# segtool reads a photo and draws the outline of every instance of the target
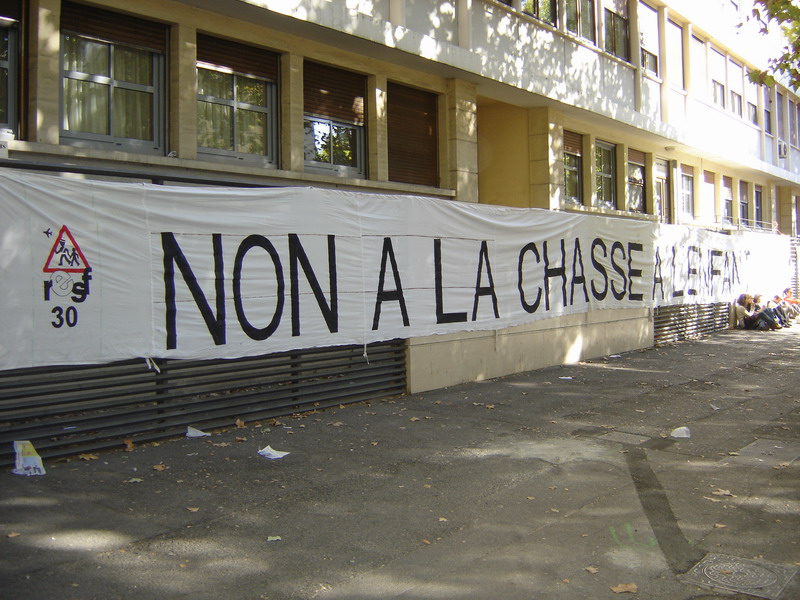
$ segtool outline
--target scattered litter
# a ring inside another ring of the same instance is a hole
[[[722,488],[717,488],[716,490],[712,491],[712,495],[719,496],[736,497],[735,495],[730,492],[730,490],[720,489]]]
[[[680,427],[675,429],[670,433],[670,437],[675,438],[691,438],[691,433],[689,428],[684,426],[685,427]]]
[[[611,358],[621,358],[621,355],[618,354],[614,354],[609,356]]]
[[[710,407],[714,410],[716,411],[721,410],[720,407],[717,406],[713,404],[710,404]]]
[[[571,376],[560,376],[559,379],[562,380],[571,380],[574,378]]]
[[[280,536],[268,536],[267,541],[269,542],[278,541],[282,541],[282,537]]]
[[[193,438],[210,436],[211,434],[203,431],[191,426],[187,426],[186,437]]]
[[[124,480],[123,483],[142,483],[144,480],[141,478],[134,477],[127,480]]]
[[[28,476],[45,475],[46,473],[41,458],[30,441],[14,441],[13,445],[15,453],[15,467],[12,471],[13,474]]]
[[[272,449],[269,445],[264,448],[258,451],[258,454],[272,460],[279,459],[289,454],[289,452],[280,451]]]

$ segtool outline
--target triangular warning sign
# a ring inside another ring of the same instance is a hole
[[[67,226],[63,224],[47,259],[42,272],[52,272],[61,271],[73,273],[82,273],[90,266]]]

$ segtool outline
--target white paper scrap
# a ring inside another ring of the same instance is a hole
[[[13,474],[28,476],[42,475],[46,474],[41,458],[30,441],[14,441],[13,445],[15,453],[15,467],[12,471]]]
[[[691,433],[689,428],[684,426],[685,427],[680,427],[675,429],[670,433],[670,437],[675,438],[691,438]]]
[[[200,430],[191,426],[187,426],[187,430],[186,437],[193,438],[210,436],[211,434]]]
[[[264,448],[258,451],[258,454],[272,460],[281,458],[289,454],[289,452],[278,451],[273,449],[269,445]]]

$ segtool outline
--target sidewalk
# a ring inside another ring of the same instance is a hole
[[[354,405],[217,432],[211,437],[179,440],[46,464],[47,475],[27,478],[0,472],[0,597],[12,599],[151,599],[492,600],[644,598],[654,600],[729,598],[800,598],[800,574],[788,581],[800,564],[800,382],[800,325],[779,332],[725,331],[700,341],[641,351],[380,402]],[[256,454],[267,445],[290,454],[273,461]],[[673,440],[669,432],[685,425],[692,437]]]

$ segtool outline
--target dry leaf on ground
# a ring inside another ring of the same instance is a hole
[[[99,455],[95,454],[85,453],[83,454],[79,454],[79,459],[82,460],[86,461],[95,460],[99,459]]]
[[[586,567],[583,569],[590,573],[593,574],[595,574],[599,572],[599,569],[595,566],[591,565]]]
[[[198,512],[201,509],[198,507],[187,507],[187,510],[194,513]]]
[[[610,588],[613,592],[618,594],[621,593],[635,593],[639,590],[635,583],[628,583],[626,584],[620,584],[616,586]]]
[[[237,418],[235,422],[236,427],[241,429],[246,427],[245,422],[242,420]]]
[[[153,465],[152,469],[158,471],[164,471],[168,469],[168,468],[166,465],[162,464],[156,464],[158,465]]]

